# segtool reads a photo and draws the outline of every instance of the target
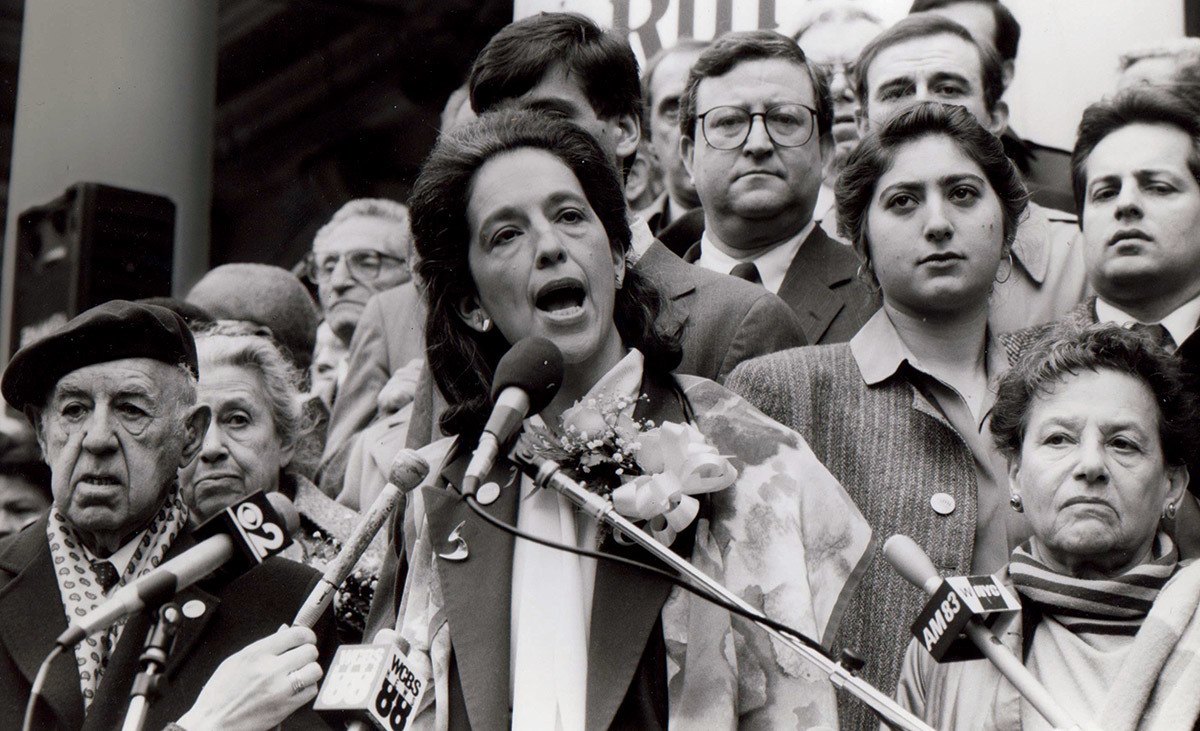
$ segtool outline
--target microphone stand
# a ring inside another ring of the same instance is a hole
[[[540,487],[553,489],[565,495],[570,501],[593,517],[615,528],[671,568],[713,594],[758,617],[766,618],[759,610],[653,538],[632,522],[615,511],[610,501],[584,488],[581,484],[562,473],[558,463],[535,454],[518,444],[509,458]],[[787,645],[825,673],[834,686],[848,691],[870,707],[877,715],[894,728],[910,731],[934,731],[930,727],[890,698],[843,666],[803,643],[794,636],[755,621],[765,632]]]
[[[130,701],[122,731],[141,731],[149,709],[149,703],[161,694],[163,678],[159,675],[164,669],[177,631],[182,619],[179,607],[172,602],[162,606],[157,613],[157,618],[151,625],[144,649],[138,660],[142,669],[134,679],[130,694]]]

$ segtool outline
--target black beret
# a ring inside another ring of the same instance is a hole
[[[194,340],[183,318],[171,310],[154,305],[114,300],[97,306],[78,315],[57,331],[20,349],[12,358],[0,382],[0,391],[11,406],[22,411],[29,406],[42,407],[48,394],[63,376],[86,366],[128,358],[147,358],[173,365],[185,365],[195,374],[199,370]]]

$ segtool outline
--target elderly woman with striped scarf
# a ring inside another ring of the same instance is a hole
[[[1192,728],[1200,714],[1200,659],[1200,565],[1180,562],[1178,551],[1160,523],[1175,516],[1189,479],[1184,461],[1195,443],[1194,404],[1184,394],[1178,364],[1145,336],[1111,325],[1061,326],[1051,330],[1001,381],[991,424],[996,445],[1008,457],[1012,508],[1027,515],[1033,536],[1013,552],[1005,577],[1021,599],[1022,612],[1000,638],[1080,724],[1108,729]],[[1050,726],[986,660],[939,664],[915,641],[907,650],[898,691],[898,700],[935,727],[962,729],[1044,729]]]

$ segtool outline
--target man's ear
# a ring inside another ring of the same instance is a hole
[[[679,142],[679,150],[683,165],[688,174],[693,180],[694,184],[695,177],[693,171],[693,156],[695,149],[695,142],[691,136],[685,135],[680,137]]]
[[[1015,62],[1012,60],[1002,61],[1001,67],[1002,75],[1002,85],[1005,90],[1007,90],[1013,80],[1015,73]]]
[[[624,161],[636,152],[641,139],[641,130],[637,118],[631,114],[622,114],[615,117],[611,133],[614,137],[613,146],[618,160]]]
[[[1006,102],[1001,100],[996,102],[994,107],[990,114],[990,119],[986,125],[987,129],[994,135],[999,136],[1007,129],[1007,124],[1009,116],[1009,110]]]
[[[180,468],[184,467],[192,461],[200,451],[212,417],[212,412],[209,406],[205,404],[197,404],[191,407],[185,418],[185,442],[180,463]]]
[[[832,135],[831,131],[820,135],[818,140],[821,163],[823,168],[826,163],[832,159],[835,148],[835,144]]]
[[[45,456],[45,439],[42,422],[42,410],[31,406],[26,406],[23,410],[23,414],[32,426],[41,454]]]

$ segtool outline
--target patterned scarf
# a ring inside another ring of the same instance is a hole
[[[1034,558],[1027,542],[1013,551],[1008,572],[1017,591],[1039,611],[1054,618],[1070,630],[1080,633],[1135,636],[1162,588],[1178,569],[1179,552],[1168,534],[1161,532],[1157,536],[1151,561],[1135,567],[1120,575],[1104,579],[1083,579],[1062,575]]]
[[[96,578],[90,562],[73,527],[67,522],[57,507],[50,511],[47,535],[61,597],[68,621],[84,616],[103,603],[106,597]],[[143,535],[115,589],[148,572],[161,563],[165,554],[186,522],[188,513],[179,495],[178,484],[169,490],[167,498]],[[119,639],[124,622],[119,622],[105,632],[90,636],[75,646],[85,712],[93,701],[112,649]]]

